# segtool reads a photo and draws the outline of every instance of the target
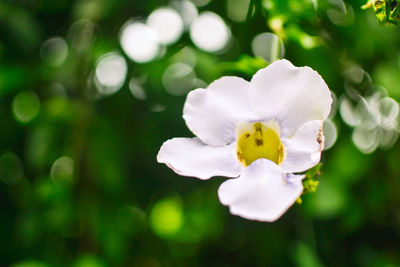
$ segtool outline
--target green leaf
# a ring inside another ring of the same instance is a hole
[[[230,72],[237,72],[250,76],[254,75],[258,70],[267,66],[268,66],[268,64],[264,59],[256,57],[252,57],[247,55],[242,55],[237,61],[233,62],[224,62],[219,64],[218,67],[219,72],[223,73]]]

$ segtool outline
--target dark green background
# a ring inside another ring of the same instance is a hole
[[[338,112],[334,119],[339,133],[335,146],[322,154],[323,165],[319,191],[303,196],[303,204],[293,206],[278,222],[266,223],[250,221],[232,215],[218,202],[217,189],[225,178],[215,178],[205,181],[179,176],[165,166],[156,163],[156,155],[162,143],[171,137],[192,136],[181,117],[185,96],[172,96],[164,90],[161,80],[162,74],[172,61],[171,57],[184,46],[192,47],[197,57],[196,74],[207,83],[223,75],[236,75],[249,79],[263,63],[252,57],[251,41],[257,33],[273,31],[267,22],[277,15],[286,18],[283,26],[285,57],[298,66],[309,65],[320,73],[337,97],[345,95],[344,84],[349,81],[344,72],[349,62],[357,64],[371,76],[370,82],[352,85],[360,95],[369,96],[384,85],[390,97],[400,101],[400,28],[378,25],[372,10],[361,11],[362,1],[345,1],[347,11],[336,25],[326,16],[329,9],[340,10],[340,1],[319,1],[316,12],[310,0],[276,0],[274,8],[266,9],[261,0],[252,1],[256,11],[245,22],[237,23],[226,17],[226,0],[214,0],[198,11],[210,10],[220,15],[229,26],[235,39],[232,48],[223,55],[210,54],[195,48],[186,32],[176,44],[169,47],[164,58],[145,64],[138,64],[128,60],[128,78],[148,75],[143,86],[148,96],[147,100],[138,100],[130,94],[127,81],[122,89],[114,95],[95,100],[86,98],[87,81],[100,55],[112,51],[121,51],[118,36],[122,24],[132,17],[146,18],[155,8],[167,5],[168,1],[144,0],[84,0],[80,1],[2,0],[0,4],[0,157],[0,242],[0,265],[33,266],[316,266],[400,266],[400,152],[398,143],[389,150],[379,149],[368,156],[360,152],[351,140],[352,128],[344,123]],[[40,56],[40,46],[47,38],[57,35],[68,40],[68,28],[82,17],[96,24],[90,46],[80,53],[70,50],[66,62],[57,68],[46,65]],[[36,92],[40,102],[40,113],[29,123],[19,123],[12,114],[13,100],[20,92]],[[76,162],[73,179],[57,184],[49,176],[54,161],[62,156],[71,157]],[[160,232],[157,225],[169,222],[165,215],[181,218],[179,226],[168,232]],[[319,38],[321,44],[311,49],[303,48],[300,37],[303,33]],[[63,85],[69,98],[60,100],[48,87],[55,82]],[[63,100],[61,112],[53,113],[50,106]],[[165,111],[154,112],[154,105],[164,105]]]

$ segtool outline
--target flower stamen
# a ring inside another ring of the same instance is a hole
[[[283,161],[284,153],[283,145],[279,136],[279,126],[273,122],[268,122],[267,124],[260,122],[254,123],[243,123],[238,125],[237,130],[237,158],[239,162],[245,166],[249,166],[254,161],[260,158],[265,158],[270,160],[279,165]]]

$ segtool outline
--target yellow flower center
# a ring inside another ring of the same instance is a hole
[[[284,157],[284,149],[279,134],[279,126],[273,122],[269,122],[266,124],[259,122],[254,123],[242,123],[237,126],[237,159],[245,166],[249,166],[254,161],[261,158],[266,158],[280,165]]]

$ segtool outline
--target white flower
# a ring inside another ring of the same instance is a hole
[[[323,148],[322,124],[329,114],[332,101],[329,89],[319,74],[308,67],[296,67],[286,60],[279,60],[258,71],[249,82],[237,77],[223,77],[211,83],[207,89],[197,89],[189,93],[184,107],[183,116],[188,127],[198,137],[192,138],[174,138],[165,142],[157,155],[158,162],[164,163],[180,175],[196,177],[200,179],[208,179],[214,176],[239,177],[225,181],[220,187],[218,193],[221,203],[230,207],[230,213],[249,219],[264,221],[275,221],[296,201],[303,191],[302,180],[305,175],[296,175],[292,173],[301,173],[314,166],[320,161],[320,155]]]

